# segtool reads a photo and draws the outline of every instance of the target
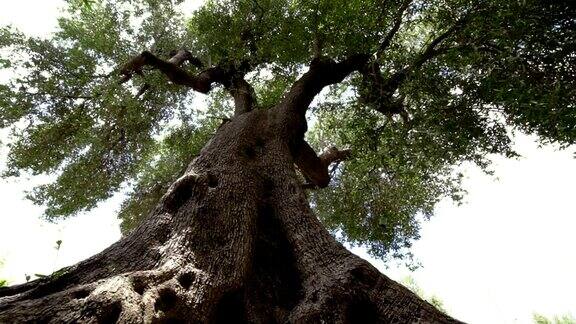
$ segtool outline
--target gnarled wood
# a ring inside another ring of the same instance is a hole
[[[162,72],[169,80],[175,84],[185,86],[201,93],[208,93],[212,88],[212,84],[217,83],[223,85],[234,98],[235,106],[235,115],[239,115],[255,108],[256,104],[256,95],[251,85],[244,78],[244,74],[248,71],[244,71],[245,65],[242,65],[240,69],[233,66],[216,66],[205,69],[195,75],[191,74],[180,66],[186,61],[197,67],[203,67],[202,62],[186,50],[180,50],[173,53],[173,56],[167,61],[157,57],[149,51],[145,51],[133,58],[120,69],[120,74],[123,75],[120,83],[128,82],[134,74],[143,74],[142,70],[144,66],[150,66]],[[138,92],[137,97],[143,94],[150,87],[146,83]]]
[[[168,190],[152,213],[129,235],[97,255],[50,277],[19,286],[0,289],[0,323],[174,323],[458,323],[378,271],[367,262],[348,251],[329,234],[312,212],[294,167],[301,157],[298,148],[310,149],[301,139],[306,126],[294,104],[308,102],[312,93],[354,71],[363,59],[355,63],[328,63],[304,75],[280,105],[270,110],[254,110],[240,114],[221,126],[213,138],[190,164],[186,171]],[[332,149],[317,157],[313,151],[311,168],[325,171],[328,164],[344,158],[349,152]],[[286,122],[291,123],[298,131],[288,130]],[[330,77],[322,82],[321,75]],[[336,72],[325,69],[337,67]]]
[[[332,163],[337,163],[347,159],[351,155],[351,150],[339,150],[335,147],[330,147],[318,157],[306,141],[302,141],[301,145],[296,152],[294,157],[295,163],[307,181],[304,185],[304,188],[323,188],[329,185],[330,179],[329,168]]]

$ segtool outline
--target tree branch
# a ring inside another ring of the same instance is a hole
[[[142,74],[142,70],[144,66],[150,66],[162,72],[169,80],[175,84],[189,87],[198,92],[206,94],[212,89],[213,83],[218,83],[224,86],[230,93],[233,97],[235,102],[235,115],[239,114],[252,110],[256,104],[256,100],[254,91],[250,84],[243,78],[245,71],[233,68],[224,68],[220,66],[211,67],[202,71],[196,75],[193,75],[179,66],[187,60],[197,67],[203,66],[200,60],[192,56],[190,52],[185,50],[181,50],[173,53],[174,55],[167,61],[161,59],[148,51],[145,51],[128,62],[120,71],[123,76],[121,83],[128,81],[135,74]],[[142,95],[150,86],[145,83],[136,96]]]
[[[171,58],[167,61],[174,64],[180,66],[185,62],[187,61],[194,66],[198,68],[203,68],[204,66],[202,62],[197,58],[192,55],[189,51],[185,50],[180,50],[176,51],[172,51],[170,54]]]
[[[347,149],[343,150],[339,150],[335,147],[331,147],[319,156],[318,156],[306,141],[303,141],[295,155],[295,163],[307,181],[304,185],[305,188],[323,188],[329,185],[330,177],[329,168],[330,164],[340,162],[349,158],[351,154],[351,151]]]
[[[409,122],[408,114],[405,110],[402,97],[394,98],[394,94],[412,72],[434,57],[445,53],[453,49],[461,49],[468,48],[470,45],[439,48],[440,44],[466,26],[470,18],[470,12],[475,10],[471,10],[457,20],[452,26],[429,42],[421,51],[411,64],[395,72],[386,80],[382,76],[377,60],[366,65],[361,71],[363,78],[360,90],[360,98],[363,103],[369,105],[374,109],[389,116],[396,114],[400,114],[404,122]],[[377,55],[377,59],[389,45],[391,41],[401,24],[402,14],[409,7],[410,0],[405,0],[397,14],[393,28],[389,32],[381,44]]]
[[[167,61],[177,66],[181,66],[184,62],[189,61],[190,63],[198,68],[202,68],[203,66],[202,62],[197,58],[193,56],[189,51],[185,50],[176,50],[169,53],[171,58]],[[145,83],[140,89],[136,95],[136,98],[138,98],[144,94],[147,90],[151,88],[151,84]]]
[[[145,51],[134,58],[124,66],[120,72],[124,77],[121,82],[126,82],[131,78],[133,74],[142,74],[142,68],[145,66],[150,66],[159,70],[168,77],[169,80],[176,84],[189,87],[196,91],[203,93],[208,93],[212,87],[212,83],[220,83],[226,86],[228,83],[225,77],[225,71],[219,67],[214,67],[204,70],[196,75],[192,75],[174,63],[182,57],[180,57],[172,61],[166,61],[157,57],[149,51]]]
[[[425,63],[431,59],[439,55],[447,52],[450,48],[445,48],[439,49],[438,46],[455,33],[463,29],[469,20],[470,13],[468,13],[456,21],[452,26],[428,43],[416,58],[412,64],[399,70],[394,73],[385,81],[381,74],[379,65],[375,61],[368,65],[362,70],[363,78],[365,85],[368,89],[367,93],[362,94],[364,102],[373,105],[376,110],[388,114],[400,114],[405,121],[408,120],[406,112],[400,99],[394,99],[393,95],[400,86],[413,71],[419,68]],[[407,5],[406,1],[403,5]],[[391,31],[393,33],[394,27]]]
[[[231,94],[234,99],[235,107],[235,115],[239,115],[249,111],[256,107],[256,95],[254,90],[252,86],[244,79],[243,75],[236,75],[232,78],[231,85],[227,89]]]
[[[330,59],[324,58],[314,59],[311,64],[309,70],[293,84],[281,103],[282,106],[289,111],[301,115],[305,113],[315,96],[325,87],[329,85],[339,83],[345,78],[353,72],[362,69],[369,59],[369,55],[363,54],[357,54],[349,57],[338,63]]]
[[[376,58],[380,59],[385,50],[390,46],[392,40],[396,34],[400,27],[402,23],[402,18],[404,13],[408,8],[412,1],[413,0],[405,0],[401,5],[394,19],[394,24],[381,43],[376,53]]]

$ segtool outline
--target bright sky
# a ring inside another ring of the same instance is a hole
[[[524,157],[520,160],[495,159],[495,169],[498,179],[484,175],[474,167],[466,169],[467,177],[464,183],[469,192],[465,205],[458,207],[444,201],[437,207],[435,218],[423,225],[421,240],[414,244],[413,252],[424,266],[413,273],[401,268],[385,269],[383,263],[376,260],[369,260],[382,271],[397,281],[410,274],[427,294],[434,294],[442,300],[451,315],[468,323],[531,323],[532,313],[537,312],[547,315],[571,313],[576,315],[576,227],[574,187],[576,176],[575,148],[560,152],[551,146],[538,147],[533,136],[518,135],[516,139],[516,149]],[[25,282],[25,274],[48,274],[64,266],[75,263],[107,247],[121,236],[115,215],[121,198],[114,198],[89,213],[54,224],[40,220],[43,209],[24,199],[24,192],[47,178],[36,177],[11,180],[0,179],[0,222],[2,229],[0,239],[0,260],[4,259],[4,267],[0,269],[0,277],[15,283]],[[44,35],[54,30],[59,6],[63,5],[63,0],[30,0],[4,1],[0,13],[0,25],[12,23],[27,34]],[[6,149],[0,146],[0,169],[4,166]],[[54,248],[58,239],[64,241],[59,252]],[[357,248],[356,253],[366,258],[365,252]],[[0,131],[0,139],[6,139],[6,131]],[[0,71],[0,80],[8,76]],[[187,8],[196,6],[189,0]]]

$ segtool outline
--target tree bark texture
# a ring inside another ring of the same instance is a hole
[[[0,289],[0,323],[459,323],[381,273],[366,261],[351,253],[331,236],[312,212],[294,164],[307,166],[307,155],[312,155],[322,168],[346,155],[345,151],[331,150],[318,158],[302,139],[306,130],[305,111],[315,95],[327,84],[338,82],[365,62],[366,57],[354,57],[340,64],[319,62],[294,85],[282,102],[272,109],[239,109],[232,120],[223,123],[198,156],[192,161],[184,174],[168,190],[152,213],[130,234],[97,255],[48,277],[21,285]],[[305,174],[326,185],[324,173],[308,170]],[[161,66],[170,73],[180,71],[161,62]],[[251,99],[239,98],[237,105],[250,108],[245,103]],[[189,78],[199,88],[198,78]]]

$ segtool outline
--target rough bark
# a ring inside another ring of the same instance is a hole
[[[53,276],[17,286],[0,289],[0,323],[242,323],[458,323],[378,271],[367,262],[348,251],[331,236],[311,211],[303,187],[293,166],[305,144],[302,137],[306,129],[304,113],[312,98],[327,84],[338,82],[361,65],[366,57],[357,57],[341,62],[318,62],[298,81],[280,104],[273,109],[244,111],[220,127],[213,138],[190,164],[184,175],[171,186],[154,211],[129,235],[102,252]],[[331,150],[317,158],[324,166],[345,157],[343,151]]]
[[[130,80],[134,74],[143,74],[143,67],[149,66],[160,71],[174,84],[188,87],[201,93],[207,93],[211,91],[214,83],[223,85],[228,91],[234,99],[235,105],[235,116],[252,110],[256,106],[256,102],[253,87],[243,78],[246,72],[247,64],[236,65],[229,63],[215,66],[205,69],[194,75],[189,72],[180,66],[187,61],[199,69],[204,66],[201,61],[186,50],[179,50],[172,53],[173,54],[169,60],[164,60],[160,58],[148,51],[145,51],[131,60],[122,67],[119,72],[122,77],[120,81],[121,84]],[[139,91],[136,96],[139,97],[150,87],[146,83]]]

